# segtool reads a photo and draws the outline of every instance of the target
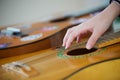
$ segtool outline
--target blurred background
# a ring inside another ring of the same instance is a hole
[[[0,0],[0,26],[4,26],[11,25],[19,23],[32,22],[36,22],[43,21],[52,17],[55,15],[72,13],[78,13],[76,12],[82,13],[95,9],[97,9],[101,7],[107,6],[109,4],[109,0]]]

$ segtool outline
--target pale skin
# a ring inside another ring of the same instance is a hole
[[[112,3],[101,12],[97,15],[85,22],[77,26],[71,27],[73,28],[68,29],[63,40],[63,42],[62,46],[66,47],[64,48],[66,49],[70,47],[72,42],[73,42],[73,40],[77,38],[77,40],[75,41],[80,42],[81,38],[88,32],[91,32],[92,34],[88,40],[86,46],[87,49],[89,49],[93,48],[96,42],[99,38],[99,37],[103,35],[105,31],[109,28],[115,18],[119,15],[120,15],[120,4],[114,1]]]

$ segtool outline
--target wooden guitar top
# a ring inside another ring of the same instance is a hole
[[[32,53],[34,54],[34,56],[29,54],[30,57],[24,59],[18,60],[16,59],[20,59],[20,56],[16,57],[7,58],[5,59],[1,59],[0,62],[2,62],[2,64],[0,68],[0,79],[3,80],[42,80],[47,80],[45,79],[54,80],[59,80],[63,79],[74,80],[83,79],[87,80],[91,77],[93,77],[89,80],[95,79],[99,80],[103,79],[103,80],[107,79],[114,80],[114,79],[119,80],[120,78],[119,74],[120,72],[120,67],[119,69],[120,63],[120,45],[119,43],[106,47],[100,49],[96,49],[91,51],[87,51],[86,49],[86,53],[83,53],[85,48],[84,49],[85,44],[83,43],[84,44],[79,44],[79,46],[75,46],[77,45],[75,44],[72,45],[76,47],[72,47],[67,50],[62,49],[49,49],[36,52]],[[13,63],[14,62],[18,62],[33,68],[34,69],[30,69],[33,71],[37,74],[33,76],[29,76],[31,75],[23,71],[23,69],[19,67],[14,68],[13,64],[12,66],[10,65],[6,67],[4,67],[5,65]],[[23,73],[15,72],[16,68],[18,68],[22,69]],[[71,55],[68,53],[72,52],[72,53],[76,55]],[[102,73],[107,75],[100,75],[102,76],[101,78],[99,74],[103,74]],[[77,50],[81,51],[79,52],[75,51]],[[29,77],[27,77],[23,74],[25,74]],[[79,74],[83,77],[78,76]],[[13,62],[11,62],[12,60],[10,59],[13,59]],[[94,75],[95,72],[95,77]],[[104,67],[101,67],[102,66]],[[14,69],[11,69],[12,68]],[[101,70],[102,69],[104,70]],[[96,71],[97,70],[99,71]],[[100,73],[97,73],[98,72]],[[109,73],[110,72],[112,73]],[[110,76],[112,77],[109,77]]]
[[[90,66],[85,67],[87,68],[80,69],[72,74],[66,77],[65,80],[89,80],[87,79],[92,80],[97,80],[95,79],[100,80],[119,80],[120,79],[119,75],[120,71],[119,67],[120,65],[120,57],[119,59],[115,59],[105,62],[101,62],[101,63]]]

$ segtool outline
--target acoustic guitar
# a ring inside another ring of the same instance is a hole
[[[71,47],[69,49],[65,50],[63,47],[55,49],[50,48],[50,49],[43,50],[36,52],[34,52],[35,55],[30,57],[19,60],[6,63],[2,64],[0,67],[0,80],[49,80],[47,79],[52,80],[120,80],[120,75],[119,77],[120,71],[120,43],[118,42],[115,44],[114,42],[120,39],[120,35],[119,37],[120,32],[111,33],[109,34],[103,35],[103,37],[99,39],[101,41],[100,44],[102,43],[106,46],[98,48],[94,47],[93,49],[89,50],[85,49],[85,40],[81,40],[83,41],[80,43],[73,43]],[[8,58],[1,60],[0,61],[1,62],[5,62],[5,60],[10,61],[8,60],[12,59],[16,57],[10,57],[12,58]],[[96,43],[99,44],[99,41]],[[109,42],[109,46],[108,44]]]
[[[27,54],[23,54],[25,55],[29,55],[29,57],[23,59],[17,60],[23,55],[8,57],[10,58],[0,59],[0,63],[2,63],[0,66],[0,80],[48,80],[46,79],[53,80],[89,80],[120,80],[120,75],[119,77],[120,70],[119,65],[120,67],[120,36],[120,32],[111,32],[105,35],[99,39],[96,45],[93,49],[89,50],[85,49],[85,46],[87,38],[86,37],[79,43],[78,44],[74,43],[72,45],[69,49],[65,50],[63,47],[59,46],[58,42],[61,41],[58,37],[59,33],[61,33],[63,37],[64,33],[64,32],[61,31],[66,31],[66,26],[71,26],[71,21],[69,20],[67,21],[60,22],[58,23],[57,22],[50,24],[52,23],[43,23],[43,25],[56,26],[55,24],[57,24],[61,25],[62,27],[57,31],[52,33],[52,31],[48,32],[46,32],[46,28],[39,28],[40,29],[43,30],[40,32],[44,32],[50,35],[46,37],[45,35],[42,39],[43,41],[47,39],[48,39],[48,43],[46,42],[44,42],[48,44],[44,44],[43,42],[40,43],[44,45],[42,46],[39,44],[43,49],[43,46],[49,46],[44,50],[40,49],[42,50],[32,53],[31,54],[33,55]],[[14,54],[17,50],[13,50],[15,49],[15,47],[10,47],[14,52],[8,53],[11,51],[6,52],[6,54],[5,54],[2,52],[0,52],[1,55],[4,55],[0,58],[7,56],[7,57]],[[33,48],[37,48],[35,46],[39,47],[38,46],[38,45],[33,46],[32,44],[31,47],[26,47],[28,48],[23,47],[23,48],[19,46],[20,50],[19,48],[18,51],[24,50],[23,52]],[[52,43],[52,45],[57,46],[57,48],[50,48],[51,46],[50,38],[57,34],[56,40],[55,38],[51,38],[54,39]],[[26,29],[25,33],[31,33],[30,35],[33,35],[37,33],[37,31],[36,31],[38,28],[33,27],[35,28],[35,33],[34,31],[33,33],[33,29],[27,31]],[[32,42],[33,43],[38,41],[39,42],[40,37],[37,36],[38,38],[34,40],[32,39],[29,44]],[[18,40],[28,40],[29,37],[26,38],[28,39],[21,38]],[[2,48],[1,51],[4,50],[6,51],[7,48]],[[75,23],[77,22],[72,22],[72,26],[74,23],[77,24]],[[34,24],[37,27],[37,24],[38,23]],[[53,43],[57,43],[55,44],[53,44]],[[22,54],[22,52],[19,53]],[[57,27],[52,27],[55,28]],[[25,41],[28,42],[30,41]],[[50,47],[49,45],[50,43]]]
[[[56,48],[54,47],[59,47],[61,45],[62,41],[62,40],[67,29],[67,28],[78,24],[89,19],[89,18],[93,17],[95,13],[89,13],[91,14],[86,14],[81,16],[73,17],[74,16],[65,18],[63,18],[52,20],[48,22],[41,22],[30,24],[12,25],[14,26],[2,28],[0,30],[0,58],[2,58],[18,55],[26,53],[28,53],[40,50],[47,49],[52,47]],[[59,40],[58,38],[59,36]]]

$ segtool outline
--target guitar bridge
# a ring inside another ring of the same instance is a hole
[[[24,64],[20,62],[11,62],[13,63],[9,63],[2,65],[2,68],[8,71],[13,71],[22,75],[26,77],[30,77],[35,76],[39,74],[34,68],[26,64]]]

